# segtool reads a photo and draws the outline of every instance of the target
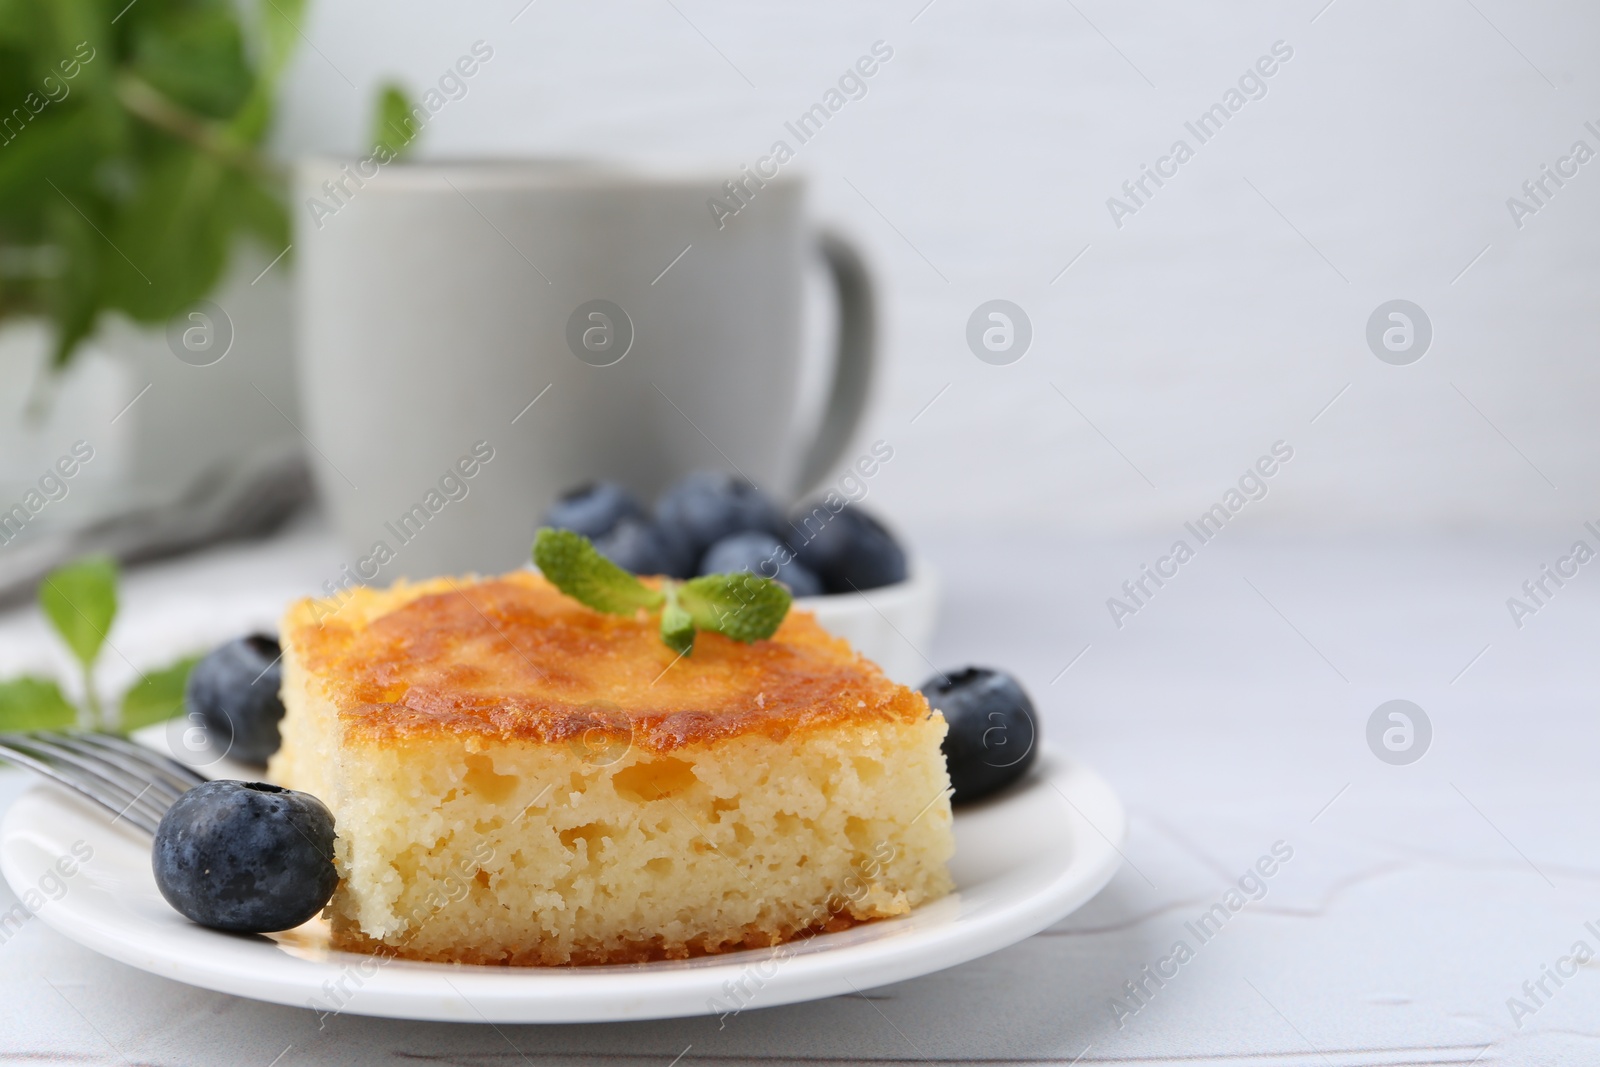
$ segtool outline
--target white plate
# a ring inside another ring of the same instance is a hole
[[[1109,881],[1119,864],[1126,817],[1118,799],[1103,778],[1044,749],[1028,778],[1001,796],[956,810],[955,894],[898,919],[867,924],[780,948],[662,963],[574,968],[497,968],[391,961],[322,949],[312,925],[276,938],[230,935],[195,926],[173,911],[160,896],[151,874],[148,837],[109,822],[106,813],[44,783],[17,799],[0,826],[0,871],[20,898],[32,896],[39,918],[63,935],[110,958],[170,979],[257,1000],[365,1015],[431,1020],[527,1023],[629,1020],[712,1014],[826,998],[913,978],[994,952],[1040,931],[1084,904]],[[72,856],[73,845],[94,854],[78,868]],[[72,875],[63,879],[51,869],[62,859]]]

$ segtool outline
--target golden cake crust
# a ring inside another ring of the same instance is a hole
[[[792,610],[772,639],[743,644],[713,633],[699,633],[692,655],[680,658],[661,641],[655,616],[606,616],[573,601],[531,570],[480,581],[443,579],[380,590],[357,589],[341,601],[301,600],[284,619],[305,670],[323,680],[345,731],[375,740],[400,742],[447,734],[546,744],[625,736],[633,746],[660,752],[756,733],[780,740],[793,733],[871,721],[903,723],[927,718],[930,708],[919,693],[889,681],[876,666],[824,631],[808,612]]]

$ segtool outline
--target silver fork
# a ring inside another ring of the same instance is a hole
[[[51,730],[0,734],[0,757],[30,770],[98,804],[113,815],[111,822],[125,821],[152,835],[169,806],[185,791],[209,780],[189,767],[118,736],[101,733],[64,733]]]

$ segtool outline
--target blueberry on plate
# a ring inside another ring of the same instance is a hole
[[[703,470],[693,472],[665,491],[657,501],[655,513],[658,524],[681,533],[698,556],[720,539],[736,533],[762,531],[780,536],[785,526],[780,511],[762,491],[742,478],[719,471]]]
[[[593,540],[610,532],[625,518],[644,519],[646,514],[639,502],[625,487],[611,481],[595,481],[573,488],[562,494],[543,515],[541,526],[571,530]]]
[[[659,575],[681,578],[692,576],[696,553],[679,535],[645,519],[623,518],[611,531],[593,540],[595,547],[602,555],[624,569],[636,574]]]
[[[969,667],[951,674],[931,678],[919,687],[931,706],[942,713],[948,724],[948,732],[942,744],[953,789],[952,801],[959,803],[987,797],[1022,777],[1037,757],[1037,719],[1033,704],[1018,682],[1006,672],[980,667]]]
[[[817,596],[823,592],[822,584],[815,574],[793,559],[789,547],[777,537],[765,532],[744,532],[725,537],[712,545],[701,559],[699,574],[730,573],[742,571],[783,582],[795,597]]]
[[[168,810],[157,828],[152,854],[153,872],[161,894],[177,911],[200,925],[230,932],[261,933],[289,930],[313,918],[325,907],[339,881],[332,857],[336,829],[330,811],[317,797],[264,783],[220,780],[203,783],[180,796]]]
[[[856,505],[849,505],[834,514],[825,507],[818,505],[795,518],[791,540],[795,544],[797,560],[820,577],[828,593],[842,593],[876,588],[904,581],[908,572],[906,556],[900,545],[884,526]]]
[[[191,671],[186,684],[185,703],[190,712],[199,714],[212,750],[249,764],[262,765],[280,747],[279,723],[285,712],[279,694],[281,682],[281,649],[277,640],[264,634],[255,634],[221,644],[201,659]]]

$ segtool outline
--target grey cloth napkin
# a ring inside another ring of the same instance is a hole
[[[137,508],[95,522],[75,530],[22,538],[0,549],[0,607],[32,597],[41,578],[57,566],[87,554],[106,553],[126,564],[172,556],[221,541],[259,536],[272,532],[312,496],[312,483],[305,457],[297,450],[260,455],[207,469],[175,502]]]

